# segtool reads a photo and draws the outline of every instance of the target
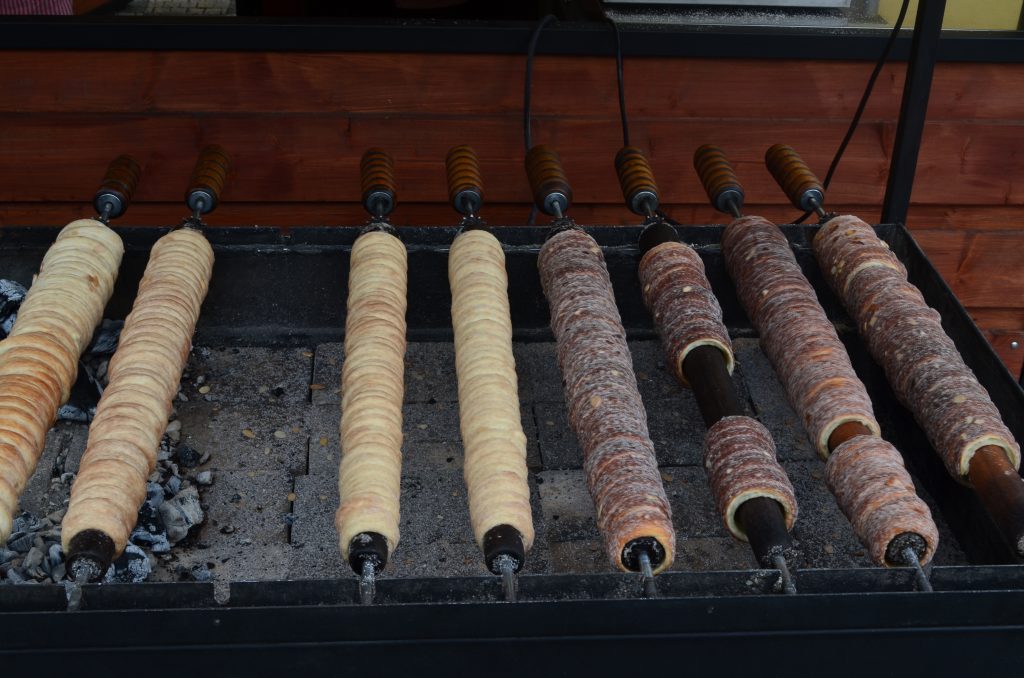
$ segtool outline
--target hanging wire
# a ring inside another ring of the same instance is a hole
[[[533,64],[537,43],[542,30],[547,24],[556,19],[555,15],[549,14],[541,18],[533,32],[528,46],[526,62],[526,69],[524,81],[523,118],[523,131],[525,152],[529,152],[532,147],[532,118],[531,111]],[[534,225],[538,209],[533,203],[527,221],[528,225]]]
[[[617,23],[609,17],[606,17],[613,29],[615,40],[616,68],[619,106],[620,112],[621,126],[623,138],[623,146],[630,146],[630,138],[625,95],[623,68],[623,55],[620,30]]]
[[[533,69],[533,64],[536,48],[540,34],[547,24],[556,19],[555,15],[547,14],[539,21],[532,34],[527,51],[523,112],[524,140],[525,151],[529,151],[532,146],[532,137],[531,126],[532,120],[531,109]]]
[[[842,157],[854,135],[882,69],[886,63],[904,22],[911,0],[903,0],[898,17],[891,30],[882,53],[871,74],[850,125],[831,162],[823,183],[823,188],[827,191]],[[804,222],[813,212],[806,212],[792,223],[798,224]]]

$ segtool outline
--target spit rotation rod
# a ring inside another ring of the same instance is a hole
[[[622,147],[615,157],[615,167],[625,201],[632,212],[646,217],[639,241],[641,257],[665,242],[680,242],[676,229],[658,214],[659,194],[651,165],[639,147]],[[694,348],[687,353],[681,366],[687,383],[692,390],[708,430],[725,417],[745,416],[745,410],[736,392],[723,352],[714,346],[705,345]],[[783,582],[783,590],[787,593],[795,593],[786,558],[793,550],[793,542],[786,525],[786,517],[782,506],[772,498],[760,496],[745,500],[737,510],[736,516],[748,538],[751,547],[760,566],[780,570]],[[736,181],[722,186],[729,189],[724,194],[730,212],[738,213],[743,199],[742,189]]]
[[[521,430],[511,338],[511,322],[508,309],[507,275],[501,245],[478,216],[483,204],[483,183],[478,157],[471,146],[461,145],[450,148],[445,161],[450,205],[464,216],[449,253],[448,269],[452,295],[452,316],[460,397],[460,419],[465,457],[466,478],[474,536],[480,541],[487,569],[501,578],[505,601],[517,601],[516,575],[523,566],[533,533],[525,459],[525,438]],[[491,432],[494,425],[507,431],[498,445]],[[474,312],[482,306],[492,310],[492,315],[482,316]],[[480,418],[486,418],[490,426],[480,427]],[[491,403],[484,410],[483,402]]]
[[[1024,482],[1003,448],[995,445],[986,445],[979,448],[969,460],[967,478],[977,494],[980,501],[1008,544],[1019,557],[1024,557]],[[824,192],[815,175],[798,153],[792,147],[782,144],[776,144],[769,148],[765,156],[766,165],[780,187],[794,205],[804,210],[806,205],[818,212],[823,226],[838,215],[823,210]]]
[[[70,580],[69,609],[78,608],[81,598],[80,583],[100,580],[124,547],[123,539],[108,528],[102,529],[88,517],[89,508],[80,508],[78,491],[94,498],[109,490],[104,470],[101,475],[91,471],[91,456],[87,453],[74,488],[68,514],[65,518],[65,531],[68,572]],[[182,227],[200,228],[201,222],[196,218],[197,200],[201,212],[207,213],[215,207],[224,186],[229,160],[223,149],[211,145],[201,152],[193,171],[185,201],[193,215],[183,221]],[[128,156],[120,156],[111,163],[100,189],[94,199],[94,204],[103,221],[123,214],[135,190],[139,174],[139,165]],[[91,433],[109,426],[105,401],[101,398],[95,418],[90,427]],[[131,370],[133,364],[120,347],[116,356],[118,363],[118,375]],[[133,312],[128,318],[122,338],[129,336],[146,320],[133,320]],[[113,376],[114,369],[106,393],[122,388],[119,376]],[[102,446],[103,435],[90,438],[89,452]],[[191,332],[179,339],[188,346],[191,339]],[[149,265],[153,265],[160,255],[151,254]],[[146,298],[144,288],[140,286],[139,298]],[[178,237],[170,233],[161,239]],[[81,490],[82,484],[91,489]],[[201,289],[205,295],[205,282]],[[181,378],[178,373],[173,380]]]
[[[728,159],[719,147],[705,144],[697,149],[694,156],[694,165],[713,206],[718,210],[730,214],[737,220],[743,217],[744,191]],[[919,577],[926,577],[918,559],[926,553],[926,542],[920,535],[904,533],[892,539],[887,550],[887,560],[892,563],[912,567],[916,564]],[[827,440],[827,448],[830,453],[843,443],[859,436],[875,436],[873,432],[863,423],[851,421],[837,427]],[[813,209],[815,204],[820,210],[822,201],[820,187],[815,178],[791,171],[788,175],[795,184],[799,179],[799,185],[807,187],[810,192],[806,199],[806,204]],[[908,548],[915,553],[912,560],[907,557]]]
[[[587,340],[573,332],[573,322],[564,320],[589,308],[601,314],[600,332],[608,332],[608,338],[622,330],[618,317],[605,319],[607,299],[607,273],[601,274],[598,267],[605,268],[604,261],[592,262],[596,246],[588,235],[566,236],[565,231],[581,232],[567,213],[572,201],[572,191],[557,153],[546,145],[536,145],[527,152],[525,164],[534,201],[539,210],[554,217],[539,261],[546,294],[552,304],[552,326],[559,338],[567,342],[562,368],[575,376],[562,375],[567,384],[573,382],[574,392],[566,391],[570,401],[570,422],[576,416],[577,435],[590,441],[584,450],[585,454],[601,455],[593,473],[617,473],[618,467],[604,442],[621,434],[612,430],[602,431],[602,425],[609,415],[594,416],[605,403],[606,397],[588,376],[587,367],[576,360],[585,350]],[[668,567],[673,557],[675,536],[663,487],[654,462],[653,445],[647,436],[638,435],[642,445],[650,445],[650,459],[636,455],[627,462],[636,480],[633,487],[622,490],[630,493],[630,502],[646,502],[651,511],[642,525],[632,525],[619,513],[601,512],[602,501],[609,506],[628,504],[604,488],[610,483],[591,480],[590,486],[603,523],[599,524],[611,559],[621,570],[641,573],[643,593],[650,598],[657,595],[654,574]],[[593,297],[564,297],[559,286],[562,251],[571,255],[589,272]],[[631,364],[606,368],[620,380],[613,387],[623,398],[639,400]],[[657,204],[650,201],[657,195],[644,193],[635,202],[635,210],[653,215]],[[630,424],[640,427],[643,421]]]
[[[392,157],[377,147],[364,152],[360,165],[362,201],[371,218],[353,247],[349,283],[348,314],[346,320],[346,363],[342,378],[348,396],[342,406],[342,458],[339,474],[341,502],[335,521],[342,543],[342,554],[359,579],[359,601],[365,605],[374,603],[377,578],[387,565],[391,550],[398,544],[399,493],[401,430],[402,359],[405,351],[405,323],[407,255],[394,227],[387,220],[397,201]],[[382,270],[392,270],[392,275],[380,276]]]

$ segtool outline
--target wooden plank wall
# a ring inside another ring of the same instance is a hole
[[[144,177],[125,224],[168,224],[180,220],[182,193],[198,148],[213,141],[226,147],[236,160],[224,202],[210,221],[219,225],[349,224],[362,222],[357,173],[359,154],[370,145],[386,148],[396,158],[400,196],[396,224],[450,224],[455,217],[445,203],[443,156],[451,144],[472,143],[482,158],[488,204],[485,213],[492,223],[522,223],[529,211],[529,194],[522,170],[523,57],[513,55],[197,52],[7,52],[0,53],[0,210],[1,224],[58,224],[89,211],[88,202],[104,166],[116,153],[132,153],[144,164]],[[914,234],[1015,374],[1021,374],[1024,332],[1024,65],[947,63],[937,69],[909,222]],[[692,149],[707,141],[722,144],[734,161],[748,192],[748,211],[786,222],[797,216],[763,170],[762,153],[773,142],[794,144],[817,171],[823,172],[849,121],[872,65],[863,62],[626,58],[626,73],[633,142],[649,151],[668,211],[681,222],[708,223],[722,220],[707,205],[691,166]],[[536,63],[534,86],[534,140],[558,147],[577,195],[573,213],[581,223],[624,223],[635,219],[622,205],[611,161],[621,143],[612,59],[540,56]],[[887,67],[832,186],[830,205],[875,221],[879,216],[902,87],[904,64]]]

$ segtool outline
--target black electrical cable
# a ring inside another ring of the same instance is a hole
[[[528,152],[532,146],[531,120],[531,104],[532,90],[533,62],[537,44],[540,34],[545,26],[556,18],[553,14],[547,14],[539,21],[532,34],[527,51],[526,70],[524,84],[524,95],[523,118],[525,150]]]
[[[533,32],[528,46],[524,84],[523,127],[525,150],[527,154],[532,147],[532,135],[531,126],[532,122],[531,109],[533,64],[537,43],[541,32],[548,23],[556,19],[555,15],[549,14],[541,18]],[[534,225],[537,213],[537,207],[533,203],[526,225]]]
[[[623,55],[620,31],[616,22],[609,17],[606,17],[613,29],[615,38],[616,66],[618,94],[623,142],[624,147],[630,146],[630,139],[625,97],[623,67]]]
[[[831,162],[823,183],[823,188],[827,191],[841,159],[857,128],[878,78],[887,60],[902,27],[910,4],[910,0],[903,0],[898,17],[892,28],[884,49],[869,78],[865,89],[849,127]],[[792,223],[796,224],[802,223],[814,212],[805,212],[802,216]]]

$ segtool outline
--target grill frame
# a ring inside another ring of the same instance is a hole
[[[809,244],[817,226],[784,226],[797,258],[849,349],[856,370],[867,385],[886,435],[905,455],[909,470],[933,497],[973,566],[933,568],[934,594],[916,593],[911,570],[851,569],[796,571],[797,597],[775,593],[775,571],[671,572],[658,578],[662,599],[643,600],[638,576],[621,574],[521,576],[518,604],[503,604],[500,581],[493,577],[383,579],[378,584],[378,605],[360,608],[356,579],[231,583],[226,604],[213,584],[193,583],[85,586],[83,612],[67,613],[65,592],[57,586],[0,586],[0,654],[9,666],[29,665],[55,653],[75,669],[109,668],[111,659],[147,653],[157,676],[190,658],[229,661],[246,672],[301,667],[314,671],[340,659],[346,668],[380,668],[383,648],[389,672],[441,661],[446,670],[522,674],[522,652],[547,673],[637,669],[639,651],[647,668],[681,666],[703,669],[734,671],[763,668],[766,656],[778,656],[787,668],[834,666],[864,671],[863,640],[884,657],[886,670],[969,667],[1000,667],[1024,635],[1024,565],[1016,564],[973,495],[948,477],[920,430],[899,405],[818,271]],[[254,228],[208,229],[217,257],[211,289],[199,322],[197,345],[298,345],[342,339],[349,253],[358,227]],[[881,225],[876,230],[892,247],[993,399],[1016,438],[1024,441],[1024,394],[903,225]],[[446,259],[455,229],[448,227],[398,227],[410,253],[409,340],[451,341]],[[506,250],[516,340],[552,340],[535,260],[546,228],[510,227],[493,229]],[[629,339],[655,337],[636,277],[638,226],[587,228],[603,248]],[[719,246],[722,226],[680,226],[680,236],[700,252],[732,336],[754,336],[725,271]],[[58,229],[8,227],[0,231],[0,271],[27,284]],[[151,246],[167,229],[116,228],[126,244],[125,260],[106,317],[122,318],[129,308]],[[946,651],[952,633],[971,642],[971,653]],[[735,653],[736,643],[766,651]]]

